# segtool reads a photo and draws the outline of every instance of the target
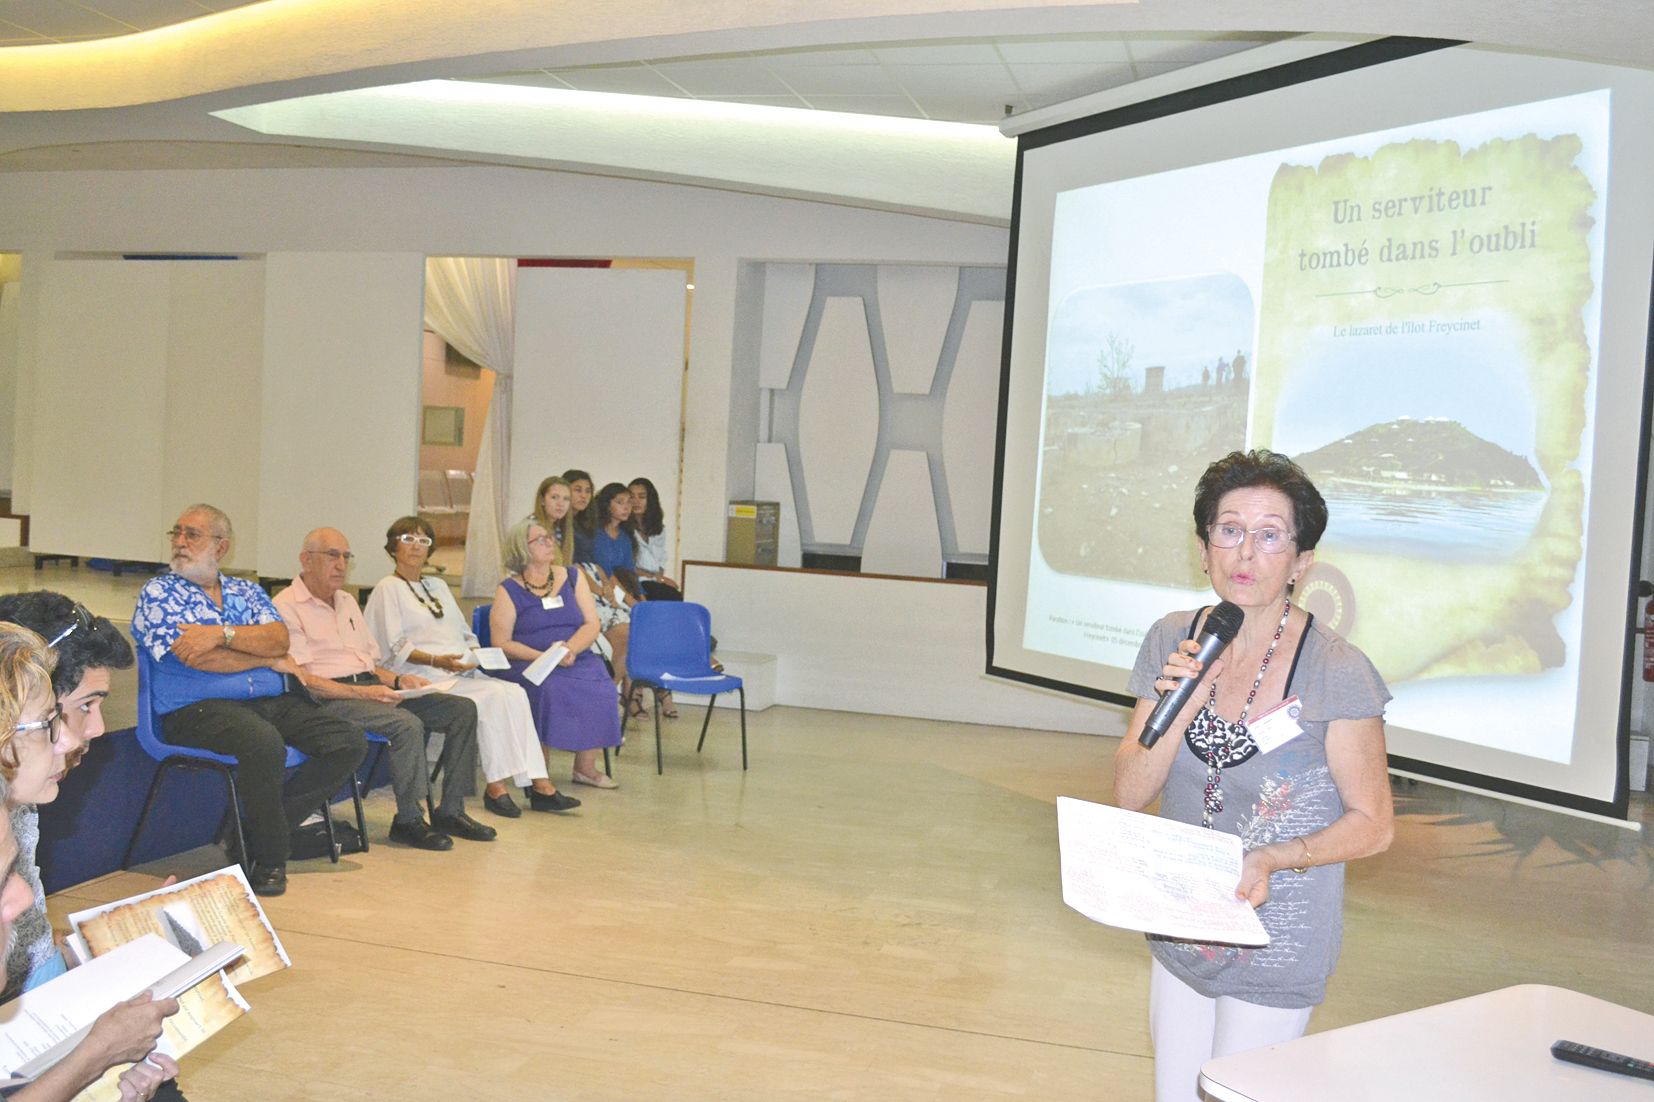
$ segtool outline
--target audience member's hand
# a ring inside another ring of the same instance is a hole
[[[399,683],[402,689],[420,689],[428,687],[433,684],[430,680],[418,675],[407,674],[399,676]]]
[[[177,1076],[179,1069],[175,1061],[162,1053],[152,1052],[143,1060],[136,1062],[119,1076],[118,1083],[122,1102],[144,1102],[153,1097],[162,1083]]]
[[[163,1019],[177,1012],[180,1007],[176,999],[155,1000],[150,992],[146,990],[133,998],[115,1005],[96,1020],[84,1044],[92,1045],[102,1054],[105,1067],[140,1061],[152,1051],[161,1032]]]
[[[180,634],[171,651],[186,665],[191,665],[205,655],[224,643],[224,629],[221,625],[187,624],[180,627]]]
[[[284,654],[271,660],[268,664],[268,669],[297,678],[302,678],[301,668],[292,658],[290,654]]]
[[[393,706],[400,704],[402,699],[394,689],[379,683],[354,686],[358,698]]]
[[[465,657],[458,655],[438,655],[433,663],[435,667],[453,672],[463,672],[473,668],[475,664],[468,661]]]

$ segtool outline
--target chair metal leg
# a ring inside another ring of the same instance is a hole
[[[435,817],[435,810],[434,795],[439,786],[438,782],[442,774],[442,764],[439,760],[434,767],[430,769],[428,783],[427,796],[426,800],[428,816]],[[364,851],[366,848],[366,838],[364,833]]]
[[[697,753],[700,753],[706,737],[716,698],[716,693],[708,697],[708,703],[699,740],[697,743]]]
[[[352,790],[352,795],[354,810],[359,836],[360,852],[367,852],[369,848],[368,834],[366,826],[362,790],[362,781],[353,779]]]
[[[608,747],[603,748],[604,768],[605,775],[612,777],[612,769],[610,761],[610,752]]]
[[[661,739],[661,718],[659,701],[656,697],[654,704],[654,725],[657,756],[657,775],[663,774],[663,761]]]
[[[239,794],[234,771],[226,768],[223,774],[226,781],[228,804],[227,812],[235,837],[236,851],[240,856],[240,862],[244,871],[250,875],[252,861],[248,857],[239,802]]]
[[[328,840],[330,861],[335,864],[340,862],[340,845],[337,839],[330,804],[325,802],[320,806],[325,830]]]
[[[738,688],[740,715],[741,741],[743,764],[743,771],[747,771],[748,765],[747,740],[744,689],[744,685]]]
[[[142,828],[152,808],[156,794],[166,769],[165,763],[158,763],[156,772],[153,778],[140,813],[119,866],[121,872],[129,868]]]
[[[367,852],[369,848],[368,832],[366,826],[363,799],[364,785],[370,781],[389,744],[381,742],[372,742],[373,752],[372,763],[365,771],[365,781],[361,770],[352,775],[352,796],[355,815],[360,841],[360,852]],[[427,798],[429,803],[429,792]]]

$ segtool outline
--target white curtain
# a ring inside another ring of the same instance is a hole
[[[427,259],[424,318],[427,326],[467,357],[495,373],[492,399],[484,423],[471,502],[461,595],[467,597],[491,596],[503,573],[501,550],[504,534],[513,516],[508,503],[512,377],[514,368],[514,320],[516,259],[506,258],[433,257]]]

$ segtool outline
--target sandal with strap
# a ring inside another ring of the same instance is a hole
[[[663,717],[670,719],[676,719],[680,718],[670,690],[656,690],[656,698],[659,703]]]
[[[641,719],[646,718],[649,714],[643,703],[643,691],[641,687],[635,687],[628,698],[628,717]]]

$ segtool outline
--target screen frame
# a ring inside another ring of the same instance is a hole
[[[996,661],[996,620],[1000,588],[1002,520],[1020,235],[1023,209],[1024,154],[1038,148],[1465,44],[1462,40],[1389,37],[1296,60],[1024,132],[1018,135],[1007,260],[1006,295],[1007,322],[1002,333],[1002,359],[991,510],[985,633],[985,671],[988,676],[1132,709],[1138,702],[1131,695],[1010,668]],[[1622,821],[1629,815],[1629,763],[1635,646],[1624,646],[1615,752],[1617,763],[1613,794],[1609,800],[1534,785],[1390,753],[1390,768],[1498,796],[1508,796],[1566,810]],[[1630,573],[1625,598],[1626,639],[1629,645],[1638,626],[1636,589],[1642,566],[1644,517],[1647,509],[1650,434],[1654,429],[1654,297],[1651,293],[1642,385],[1641,429],[1635,486]]]

